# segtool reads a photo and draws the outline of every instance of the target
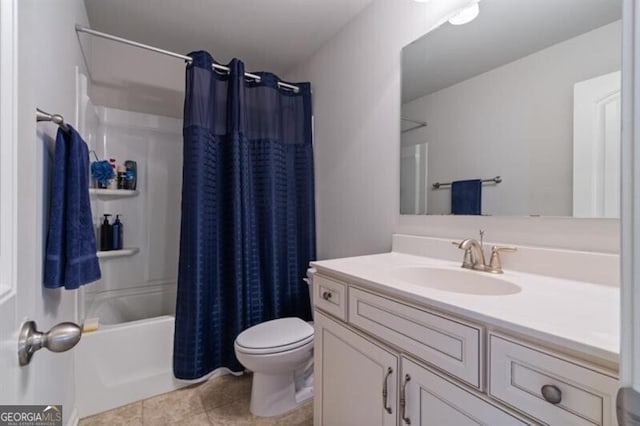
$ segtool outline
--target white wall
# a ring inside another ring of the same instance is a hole
[[[520,215],[527,214],[571,216],[573,204],[573,87],[575,83],[621,69],[621,22],[617,21],[555,45],[452,86],[412,101],[402,106],[402,115],[414,119],[428,122],[428,126],[403,135],[402,144],[430,142],[429,182],[484,178],[500,175],[504,181],[497,186],[487,185],[483,187],[483,214],[496,215]],[[450,214],[450,189],[429,191],[428,210],[430,214]]]
[[[434,0],[426,5],[407,0],[376,0],[305,63],[288,75],[288,80],[311,80],[314,93],[316,190],[318,258],[326,258],[389,251],[391,244],[391,233],[400,232],[455,238],[475,236],[479,227],[484,227],[490,240],[525,244],[617,252],[619,239],[618,220],[579,220],[560,218],[519,218],[408,216],[399,216],[400,79],[400,52],[402,47],[425,33],[464,1]]]
[[[75,67],[79,65],[84,68],[83,56],[74,29],[76,23],[87,25],[88,21],[83,0],[57,0],[53,1],[19,0],[18,5],[18,117],[18,176],[19,182],[18,229],[22,232],[18,240],[18,307],[21,318],[36,320],[39,330],[47,330],[57,323],[75,319],[75,291],[57,290],[44,290],[42,283],[42,267],[46,236],[46,210],[48,206],[50,159],[49,149],[55,137],[57,126],[50,123],[35,124],[35,106],[52,113],[60,113],[73,125],[76,104]],[[35,355],[30,365],[21,369],[22,386],[16,390],[16,398],[36,404],[63,404],[64,423],[69,422],[75,406],[74,351],[56,354],[43,350]]]
[[[376,0],[305,63],[287,76],[288,81],[310,80],[313,88],[317,239],[318,257],[323,258],[387,251],[391,245],[391,234],[395,228],[399,205],[400,73],[400,51],[403,46],[426,32],[458,6],[466,4],[466,0],[442,1],[419,4],[409,0]]]

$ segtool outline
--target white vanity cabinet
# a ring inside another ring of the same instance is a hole
[[[318,273],[314,277],[315,343],[315,385],[314,426],[355,426],[390,425],[451,426],[480,425],[499,426],[544,424],[561,426],[580,425],[615,426],[614,403],[617,381],[613,373],[549,351],[508,336],[503,330],[457,317],[452,314],[392,297],[380,291]]]

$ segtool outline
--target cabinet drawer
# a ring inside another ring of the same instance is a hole
[[[490,365],[489,394],[543,422],[552,425],[615,425],[615,394],[619,383],[615,378],[541,350],[492,334],[490,338]],[[547,400],[543,394],[543,386],[547,386]]]
[[[332,315],[346,322],[346,311],[347,307],[346,298],[346,285],[316,274],[313,278],[314,297],[313,298],[315,306]]]
[[[399,347],[422,360],[464,381],[477,388],[481,388],[480,375],[480,351],[481,329],[456,321],[382,297],[351,287],[349,294],[349,322],[365,331]]]

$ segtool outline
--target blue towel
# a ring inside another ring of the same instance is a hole
[[[451,189],[451,213],[457,215],[481,215],[481,203],[482,183],[480,179],[473,179],[475,180],[453,181]]]
[[[81,285],[100,279],[101,273],[96,253],[97,249],[89,197],[89,164],[88,147],[79,134],[69,125],[69,132],[58,129],[55,147],[55,155],[53,167],[53,178],[49,218],[49,225],[44,273],[44,287],[49,288],[65,287],[67,289],[76,289]]]

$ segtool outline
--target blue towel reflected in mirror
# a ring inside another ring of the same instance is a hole
[[[451,192],[451,213],[455,215],[481,215],[482,181],[479,179],[474,179],[472,180],[452,181]]]

